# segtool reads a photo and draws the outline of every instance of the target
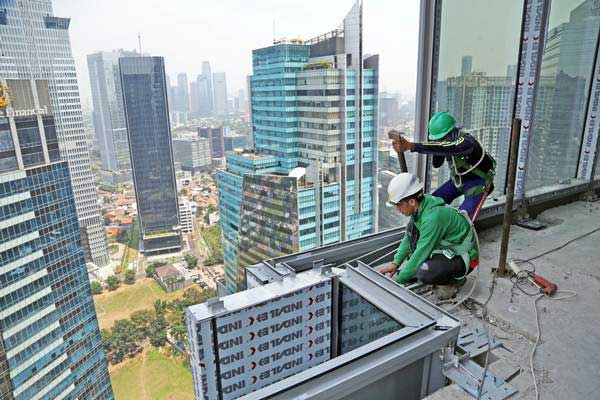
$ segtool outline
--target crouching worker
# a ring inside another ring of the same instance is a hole
[[[455,292],[445,297],[452,297],[464,282],[466,276],[478,265],[478,249],[476,233],[469,217],[450,206],[446,205],[443,199],[423,193],[423,185],[417,177],[409,173],[400,173],[393,178],[388,187],[388,206],[394,207],[403,214],[410,217],[405,236],[401,242],[392,263],[378,271],[393,276],[399,270],[395,278],[398,283],[404,284],[416,278],[423,283],[435,285],[451,285]]]

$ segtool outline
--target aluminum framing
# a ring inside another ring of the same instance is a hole
[[[342,355],[239,398],[239,400],[280,399],[298,398],[315,400],[342,399],[371,384],[422,359],[423,363],[421,379],[420,398],[426,396],[444,385],[444,380],[439,373],[442,366],[440,356],[443,348],[454,345],[457,341],[461,323],[452,316],[403,287],[382,276],[362,262],[358,261],[356,266],[346,265],[346,271],[337,277],[341,283],[348,286],[378,308],[406,326],[399,330]]]
[[[522,119],[518,153],[516,182],[515,183],[515,195],[518,200],[523,200],[525,193],[525,188],[527,176],[527,168],[529,153],[530,132],[535,111],[537,84],[539,78],[546,33],[549,7],[549,0],[525,0],[522,21],[520,52],[518,59],[517,84],[513,117]]]
[[[415,126],[416,138],[420,141],[426,140],[427,136],[426,133],[431,111],[431,102],[433,98],[433,82],[435,82],[434,72],[434,60],[437,60],[439,41],[439,24],[436,25],[436,9],[439,14],[441,0],[422,0],[420,4],[420,19],[418,56],[417,67],[417,80],[415,110]],[[429,190],[430,184],[430,177],[428,173],[428,157],[424,155],[419,154],[417,160],[417,175],[425,184],[426,189]]]
[[[577,177],[589,181],[593,180],[595,173],[598,160],[598,138],[600,130],[600,43],[600,31],[599,31],[597,40],[595,62],[588,100],[588,106],[581,151],[580,153],[578,171]]]

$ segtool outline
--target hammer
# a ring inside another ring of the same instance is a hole
[[[407,165],[404,153],[402,152],[397,152],[399,164],[400,172],[408,172]],[[393,130],[388,131],[388,137],[393,140],[400,140],[400,136],[404,133]]]

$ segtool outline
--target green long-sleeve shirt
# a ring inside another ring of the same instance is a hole
[[[395,265],[400,265],[408,257],[410,258],[401,269],[396,279],[398,283],[405,283],[414,277],[418,267],[430,257],[432,252],[440,247],[440,242],[444,240],[451,243],[461,244],[472,229],[468,221],[455,208],[445,207],[443,199],[429,195],[425,195],[419,206],[416,215],[413,216],[415,225],[420,234],[414,253],[410,254],[410,247],[408,235],[405,235],[398,248],[393,261]],[[478,256],[477,249],[474,245],[469,252],[470,259],[474,261]]]

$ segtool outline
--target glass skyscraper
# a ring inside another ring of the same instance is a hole
[[[162,57],[126,57],[119,60],[131,159],[132,170],[144,253],[155,253],[181,250],[181,238],[178,226],[178,202],[172,150],[171,134],[168,114],[167,93],[164,68],[164,61]]]
[[[0,109],[0,398],[18,400],[65,399],[112,399],[113,396],[87,272],[71,177],[67,161],[60,159],[53,104],[50,100],[49,82],[44,80],[24,80],[0,78],[2,105]]]
[[[288,252],[307,250],[373,233],[377,230],[376,217],[377,193],[375,178],[377,151],[378,55],[366,57],[362,55],[362,6],[358,1],[343,21],[343,27],[305,42],[299,40],[276,42],[271,46],[253,51],[253,74],[251,78],[251,93],[254,152],[227,153],[226,169],[218,173],[218,180],[227,289],[231,292],[243,287],[243,267]]]
[[[90,155],[84,131],[84,124],[74,60],[72,55],[69,34],[70,19],[54,16],[51,0],[21,1],[8,0],[0,2],[0,11],[4,17],[0,19],[0,78],[9,79],[38,79],[47,81],[55,119],[56,132],[64,159],[68,160],[86,259],[100,266],[108,265],[110,261],[104,226],[100,213],[95,185],[90,165]]]
[[[102,164],[102,169],[112,174],[115,178],[109,183],[115,185],[121,181],[130,179],[131,166],[127,140],[127,133],[122,98],[120,76],[118,61],[119,57],[133,56],[137,54],[127,51],[120,50],[109,52],[98,52],[87,56],[87,61],[90,79],[92,97],[94,109],[93,116],[95,134],[99,145]]]

